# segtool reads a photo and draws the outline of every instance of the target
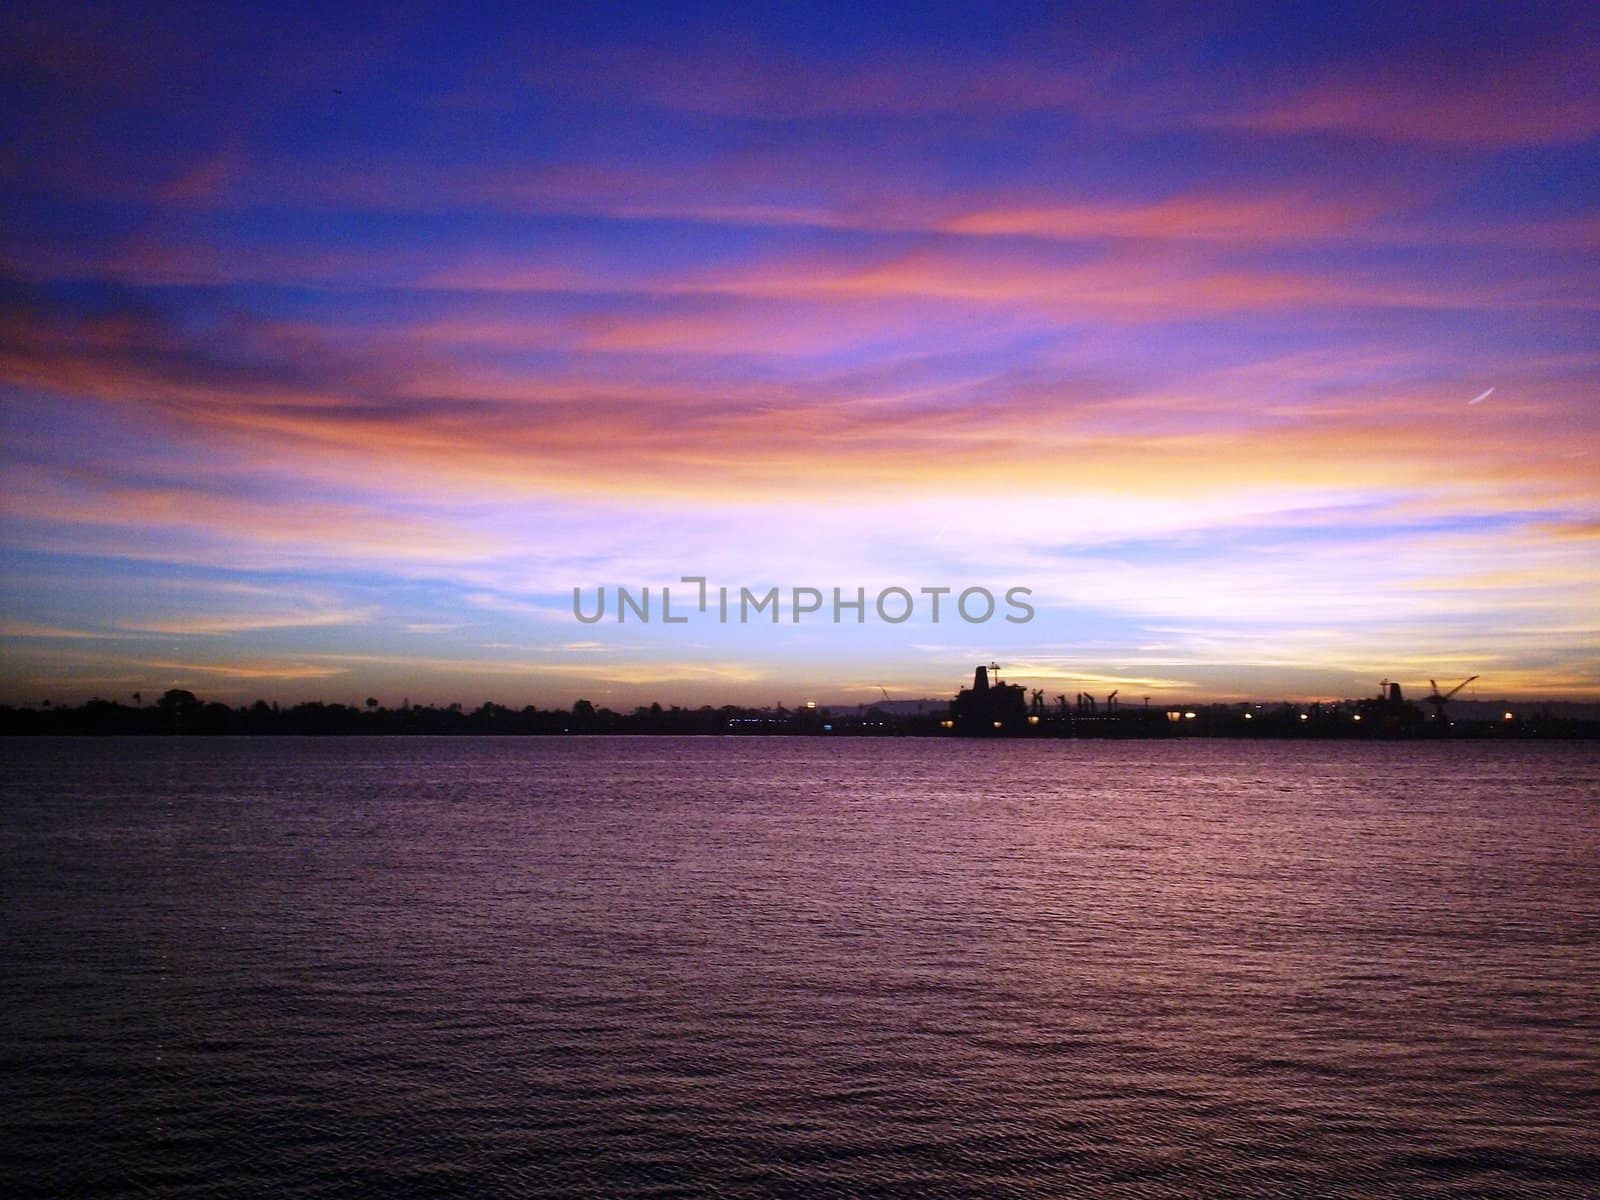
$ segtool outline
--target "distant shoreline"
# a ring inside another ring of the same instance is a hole
[[[1321,704],[1203,704],[1181,709],[1131,707],[1096,715],[1048,709],[975,724],[937,710],[906,714],[875,706],[754,709],[728,705],[693,709],[655,705],[621,713],[581,700],[570,709],[511,708],[488,702],[470,711],[460,705],[383,707],[374,700],[362,706],[308,702],[285,708],[262,701],[239,707],[203,701],[187,692],[173,691],[148,706],[93,699],[80,706],[0,707],[0,736],[276,737],[415,736],[676,736],[920,737],[967,740],[1177,740],[1192,738],[1264,741],[1600,740],[1600,719],[1561,710],[1588,707],[1553,703],[1523,706],[1490,719],[1449,718],[1443,727],[1433,715],[1367,700]]]

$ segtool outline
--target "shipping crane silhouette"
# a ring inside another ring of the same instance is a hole
[[[1438,684],[1433,680],[1429,680],[1433,692],[1424,699],[1428,703],[1434,706],[1436,718],[1441,725],[1446,724],[1445,711],[1445,704],[1466,686],[1478,679],[1479,675],[1473,675],[1457,684],[1447,692],[1441,694]]]

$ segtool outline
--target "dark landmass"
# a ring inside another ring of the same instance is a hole
[[[858,706],[749,708],[734,706],[687,708],[652,705],[621,713],[580,700],[571,709],[509,708],[489,701],[470,711],[460,705],[383,707],[374,698],[359,706],[313,702],[284,707],[260,701],[240,708],[203,700],[184,690],[170,690],[153,704],[129,704],[94,698],[80,706],[0,706],[0,735],[301,735],[765,735],[1056,738],[1155,738],[1204,737],[1384,740],[1419,738],[1529,739],[1600,738],[1600,720],[1561,711],[1575,707],[1558,704],[1512,706],[1475,719],[1427,712],[1415,705],[1378,699],[1319,704],[1205,704],[1181,708],[1026,705],[1019,689],[1003,684],[988,697],[966,690],[946,708],[927,702]]]

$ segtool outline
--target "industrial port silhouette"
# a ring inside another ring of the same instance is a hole
[[[1600,706],[1567,702],[1461,702],[1456,698],[1478,675],[1443,688],[1433,680],[1419,703],[1408,699],[1401,683],[1384,679],[1373,697],[1305,704],[1286,701],[1175,704],[1148,696],[1126,700],[1117,689],[1099,697],[1086,692],[1053,696],[1002,680],[998,663],[976,666],[971,683],[950,700],[892,700],[854,705],[701,706],[696,708],[652,704],[621,713],[581,698],[569,708],[528,706],[514,708],[488,701],[471,710],[461,704],[385,706],[372,696],[356,705],[315,701],[286,706],[259,700],[245,707],[204,700],[185,689],[170,689],[150,704],[134,692],[132,704],[96,698],[79,705],[0,706],[0,735],[592,735],[771,735],[1002,738],[1162,738],[1189,737],[1362,739],[1600,738]]]

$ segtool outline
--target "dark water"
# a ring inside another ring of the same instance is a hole
[[[14,1196],[1584,1196],[1600,1175],[1600,747],[878,742],[695,739],[193,740],[3,742],[3,1194]]]

